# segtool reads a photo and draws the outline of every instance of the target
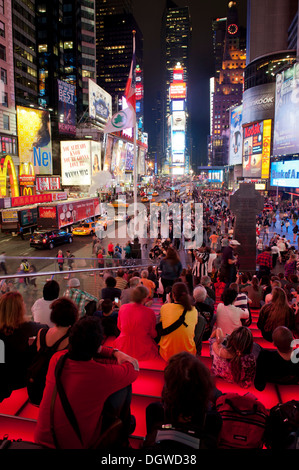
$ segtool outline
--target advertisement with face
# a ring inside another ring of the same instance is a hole
[[[126,161],[125,170],[128,171],[133,171],[134,163],[134,145],[130,143],[127,143],[126,146]]]
[[[112,136],[109,135],[107,136],[105,153],[104,166],[104,171],[108,171],[109,172],[111,171],[111,167],[112,153],[113,140]]]
[[[234,107],[230,112],[230,136],[229,159],[229,164],[231,165],[242,164],[242,106]]]
[[[75,86],[69,83],[57,79],[58,85],[58,125],[59,133],[66,134],[76,135],[76,118],[75,95]]]
[[[90,141],[61,141],[61,161],[62,183],[65,186],[76,186],[91,185],[91,168],[90,145]]]
[[[101,143],[96,141],[92,141],[90,142],[91,156],[92,172],[92,176],[93,176],[101,171]]]
[[[89,114],[90,118],[94,119],[98,119],[104,121],[106,121],[111,118],[112,114],[112,96],[100,87],[93,81],[90,79],[88,80],[89,92]]]
[[[292,67],[284,71],[276,76],[275,112],[274,136],[273,149],[273,155],[276,156],[297,153],[299,150],[299,63],[297,63]]]
[[[243,177],[257,178],[261,178],[262,162],[263,138],[263,121],[254,123],[243,128]]]
[[[23,163],[24,170],[26,166],[33,165],[35,174],[52,174],[52,154],[51,133],[50,116],[48,111],[17,106],[17,127],[19,147],[19,151],[20,163]]]

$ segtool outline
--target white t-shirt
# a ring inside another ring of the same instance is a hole
[[[43,298],[39,298],[41,299],[37,299],[31,309],[34,321],[39,323],[46,324],[50,327],[56,326],[50,320],[50,316],[51,312],[50,305],[52,304],[53,300],[48,301]]]
[[[216,320],[217,327],[222,329],[223,335],[230,335],[232,332],[234,330],[242,325],[241,319],[245,319],[249,317],[249,312],[237,307],[233,305],[226,306],[222,303],[219,303],[217,307]]]

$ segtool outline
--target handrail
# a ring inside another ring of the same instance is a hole
[[[147,268],[149,264],[143,265],[133,265],[127,266],[123,266],[121,265],[112,267],[102,268],[78,269],[63,271],[50,271],[44,272],[26,273],[7,275],[0,275],[0,280],[4,279],[5,280],[18,278],[31,277],[35,278],[43,276],[62,275],[68,274],[69,275],[74,273],[87,272],[93,272],[91,273],[105,271],[118,270],[122,268]]]

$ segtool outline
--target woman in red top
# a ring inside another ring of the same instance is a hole
[[[158,347],[154,340],[157,335],[156,328],[156,316],[153,310],[144,305],[148,300],[149,291],[145,286],[139,285],[132,291],[132,302],[122,305],[118,314],[118,322],[117,326],[120,331],[120,334],[114,342],[114,346],[139,360],[147,360],[159,357],[158,351]]]
[[[81,443],[64,411],[58,393],[54,403],[54,419],[53,423],[56,438],[61,449],[88,449],[99,437],[101,433],[98,424],[101,416],[105,416],[105,403],[109,402],[110,411],[112,406],[116,416],[120,417],[129,433],[130,415],[131,383],[138,377],[138,361],[119,351],[101,346],[103,339],[103,333],[100,321],[97,317],[82,317],[72,328],[69,338],[69,351],[61,375],[61,381],[67,397],[75,415],[82,439]],[[67,352],[61,351],[53,355],[50,362],[46,380],[46,385],[39,410],[39,414],[35,431],[35,442],[49,448],[55,448],[54,442],[51,430],[51,403],[55,382],[55,368],[59,358]]]

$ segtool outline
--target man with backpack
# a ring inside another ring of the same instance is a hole
[[[20,266],[20,271],[23,273],[29,273],[30,267],[30,265],[27,259],[23,259]],[[24,277],[24,282],[27,286],[29,283],[29,279],[26,275],[26,277]]]

